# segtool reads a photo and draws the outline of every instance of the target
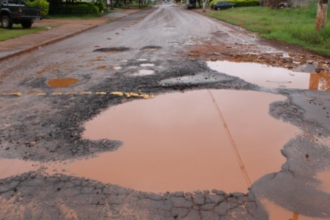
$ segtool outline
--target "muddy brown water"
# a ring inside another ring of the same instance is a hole
[[[25,161],[17,159],[8,159],[0,158],[0,178],[6,178],[12,176],[21,174],[25,172],[33,171],[38,169],[38,164],[34,162]]]
[[[78,79],[74,78],[55,78],[57,79],[52,79],[47,81],[47,85],[51,87],[56,88],[67,87],[72,85],[78,82]]]
[[[321,172],[316,175],[316,179],[320,181],[320,184],[318,185],[318,189],[329,194],[330,194],[330,170],[326,170],[328,171]]]
[[[269,220],[330,220],[329,218],[318,218],[305,216],[298,213],[297,213],[287,210],[283,207],[277,205],[266,199],[264,199],[261,201],[264,206],[269,216]]]
[[[207,91],[202,90],[183,93],[172,93],[158,96],[154,99],[134,101],[110,108],[85,124],[84,138],[92,140],[106,139],[121,140],[124,144],[115,152],[104,153],[95,158],[77,161],[64,168],[76,176],[81,176],[148,192],[187,191],[210,189],[220,189],[229,192],[237,191],[246,192],[248,187],[238,163],[237,157],[227,135],[223,125]],[[269,104],[275,101],[284,100],[283,96],[257,92],[227,91],[221,91],[213,90],[212,92],[222,112],[251,181],[255,181],[267,173],[279,171],[286,159],[281,155],[280,150],[286,142],[300,132],[296,127],[277,120],[269,116]]]
[[[52,175],[56,173],[62,173],[66,174],[64,168],[62,167],[66,164],[59,162],[47,162],[45,163],[30,161],[18,159],[12,159],[0,158],[0,179],[6,178],[12,176],[19,175],[26,172],[37,171],[42,171],[44,175]]]
[[[321,74],[313,73],[299,72],[277,67],[271,67],[263,64],[253,63],[246,63],[223,61],[207,62],[209,67],[213,70],[230,75],[238,77],[246,81],[263,87],[276,88],[285,88],[306,89],[330,91],[330,74],[325,73]]]

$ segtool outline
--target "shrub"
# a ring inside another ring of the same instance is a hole
[[[44,17],[48,15],[49,9],[49,3],[45,0],[36,0],[32,1],[27,1],[27,4],[32,7],[39,7],[41,11],[41,15]]]
[[[59,6],[58,11],[59,14],[70,14],[74,15],[89,14],[95,14],[99,13],[99,8],[94,5],[95,4],[87,3],[79,3],[81,4],[67,5],[63,5]]]
[[[104,2],[100,0],[97,0],[94,4],[95,6],[99,8],[99,12],[103,12],[106,8],[106,6]]]
[[[235,5],[235,7],[239,7],[254,6],[258,6],[259,4],[259,0],[225,0],[230,3],[234,3]],[[220,1],[221,0],[214,0],[212,1],[211,1],[209,5],[210,5],[211,8],[213,8],[213,4]]]

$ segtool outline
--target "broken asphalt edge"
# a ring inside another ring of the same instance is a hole
[[[107,24],[105,20],[104,23],[99,24],[83,29],[80,30],[63,36],[57,37],[47,41],[45,41],[39,44],[21,50],[5,56],[1,57],[0,58],[0,62],[14,57],[28,53],[38,49],[38,48],[46,46],[63,40],[79,34],[92,29],[100,26],[106,24]],[[119,20],[131,15],[147,9],[151,7],[146,7],[130,14],[128,14],[122,17],[111,19],[111,22]]]

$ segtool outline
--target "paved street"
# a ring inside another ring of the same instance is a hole
[[[329,77],[315,73],[320,64],[330,72],[328,59],[294,48],[274,45],[241,28],[209,18],[198,11],[191,11],[170,3],[154,6],[63,40],[0,62],[0,219],[228,219],[281,219],[289,220],[330,219],[330,118]],[[11,53],[3,49],[0,54]],[[7,48],[4,41],[0,48]]]

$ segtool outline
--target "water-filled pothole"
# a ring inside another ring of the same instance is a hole
[[[262,199],[261,202],[264,205],[267,212],[269,216],[269,220],[293,220],[330,220],[329,218],[322,218],[310,217],[291,211],[288,210],[266,199]]]
[[[37,163],[31,162],[15,159],[6,159],[0,158],[0,179],[3,179],[12,176],[22,174],[22,173],[31,171],[39,169]]]
[[[147,46],[140,49],[143,51],[148,51],[146,52],[150,51],[153,51],[162,49],[162,47],[158,46]]]
[[[94,50],[94,52],[108,52],[113,53],[118,52],[122,52],[130,50],[129,48],[125,47],[111,47],[109,48],[99,48]]]
[[[330,194],[330,170],[327,171],[318,173],[317,172],[316,178],[321,182],[319,186],[318,185],[318,189],[329,194]]]
[[[12,176],[19,175],[26,172],[37,171],[41,171],[45,174],[49,175],[61,172],[64,172],[62,165],[64,165],[56,162],[49,162],[45,163],[35,162],[19,159],[10,159],[0,158],[0,179],[3,179]]]
[[[74,78],[58,78],[54,79],[51,79],[47,81],[47,85],[54,88],[67,87],[72,85],[78,82],[78,79]]]
[[[110,108],[85,124],[84,138],[92,140],[107,139],[123,141],[123,145],[115,152],[103,153],[98,157],[87,160],[74,162],[66,168],[73,175],[86,177],[139,190],[153,192],[180,191],[191,191],[217,188],[229,192],[237,191],[246,192],[248,187],[244,178],[237,159],[222,122],[208,92],[206,90],[183,93],[174,93],[158,96],[154,99],[134,101]],[[235,91],[223,91],[213,90],[213,95],[221,110],[232,135],[251,181],[255,181],[267,173],[279,171],[285,160],[280,151],[284,144],[299,131],[296,127],[277,120],[268,115],[270,102],[286,99],[282,96],[257,92]]]
[[[275,67],[271,67],[266,65],[254,63],[244,63],[224,61],[217,61],[213,62],[208,62],[208,67],[219,72],[238,77],[246,81],[260,86],[274,88],[284,88],[307,89],[322,90],[326,91],[330,91],[330,75],[326,74],[313,74],[301,72],[297,72],[282,68]]]
[[[151,75],[155,74],[155,71],[154,70],[150,70],[142,69],[143,70],[139,70],[139,71],[132,74],[132,76],[142,76]]]
[[[149,63],[143,63],[139,65],[142,67],[151,67],[155,66],[155,64]]]

